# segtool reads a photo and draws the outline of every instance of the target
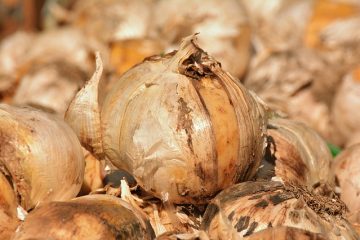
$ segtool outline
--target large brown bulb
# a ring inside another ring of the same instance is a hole
[[[133,208],[127,203],[115,197],[107,195],[87,195],[89,196],[80,197],[70,201],[64,202],[52,202],[41,205],[28,215],[25,221],[17,230],[14,236],[13,240],[44,239],[61,240],[65,239],[80,240],[85,239],[98,240],[105,239],[109,240],[122,239],[140,239],[149,240],[154,238],[154,233],[148,220],[143,217]]]
[[[287,119],[275,118],[268,121],[268,146],[261,166],[257,174],[257,179],[266,179],[270,180],[271,176],[279,178],[284,182],[306,187],[310,190],[317,189],[318,191],[329,190],[328,187],[333,187],[335,178],[330,169],[332,156],[325,142],[314,130],[299,122]]]
[[[77,195],[83,182],[84,168],[84,161],[82,149],[79,141],[70,127],[62,120],[54,116],[32,108],[21,108],[0,104],[0,171],[9,178],[16,193],[20,205],[27,210],[35,207],[38,203],[46,201],[63,200],[71,199]]]
[[[217,195],[208,206],[204,215],[202,225],[202,229],[208,233],[211,239],[245,239],[255,233],[268,228],[282,226],[298,228],[315,233],[320,233],[330,240],[345,239],[349,239],[354,240],[359,238],[356,232],[348,221],[344,217],[345,206],[336,198],[329,198],[314,194],[305,189],[294,186],[271,181],[270,182],[261,181],[257,182],[246,182],[235,185],[228,188]]]
[[[166,55],[153,57],[136,66],[123,75],[114,85],[112,90],[101,105],[98,104],[98,83],[101,73],[101,67],[98,63],[98,69],[91,80],[77,95],[67,111],[66,120],[73,128],[81,140],[83,145],[100,157],[105,156],[115,165],[131,173],[142,187],[156,196],[178,203],[206,203],[214,194],[238,181],[244,181],[253,177],[259,165],[263,153],[266,122],[263,109],[254,96],[226,72],[221,69],[220,64],[200,48],[196,42],[196,38],[192,36],[185,39],[181,45],[180,50]]]

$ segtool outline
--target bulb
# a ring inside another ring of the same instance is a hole
[[[85,147],[99,156],[107,158],[116,166],[127,171],[133,175],[141,187],[162,199],[180,203],[205,203],[218,191],[238,181],[243,181],[253,177],[260,162],[263,153],[266,122],[264,109],[255,96],[247,90],[232,77],[220,68],[220,64],[207,54],[197,45],[195,36],[185,38],[178,52],[150,58],[125,73],[116,83],[101,105],[98,104],[98,83],[102,71],[100,60],[96,72],[86,86],[79,92],[70,105],[65,118],[75,131]]]
[[[41,202],[59,200],[66,200],[75,197],[78,193],[83,182],[84,168],[84,162],[82,149],[79,141],[74,133],[66,123],[56,117],[32,108],[23,108],[8,106],[10,105],[0,104],[0,164],[2,173],[9,178],[19,200],[19,204],[26,210],[31,209]]]

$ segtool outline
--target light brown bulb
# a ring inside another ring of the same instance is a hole
[[[141,187],[158,197],[179,203],[205,203],[218,191],[236,182],[250,179],[255,173],[263,154],[266,120],[264,109],[257,101],[253,94],[248,91],[230,75],[221,69],[220,64],[198,46],[195,36],[184,39],[179,51],[162,56],[153,57],[131,69],[118,80],[102,104],[98,104],[98,83],[101,76],[101,66],[100,61],[94,76],[78,94],[70,105],[66,115],[66,120],[73,128],[81,140],[83,145],[101,157],[105,156],[116,166],[132,173]]]
[[[286,119],[275,118],[268,121],[268,147],[260,169],[257,174],[258,179],[269,179],[274,176],[285,182],[301,186],[306,186],[310,191],[319,187],[318,191],[326,191],[331,189],[334,185],[334,176],[329,168],[332,160],[332,156],[328,148],[326,143],[314,130],[299,122]],[[330,189],[321,189],[329,187]]]
[[[279,182],[268,182],[260,181],[258,182],[245,182],[230,187],[218,194],[207,207],[206,211],[203,218],[202,227],[209,235],[211,239],[245,239],[255,233],[268,228],[282,226],[298,228],[311,232],[324,235],[326,239],[332,240],[343,239],[359,239],[359,237],[348,221],[344,218],[345,205],[336,198],[329,198],[314,194],[304,189],[289,185],[284,185]]]
[[[63,202],[53,202],[42,204],[32,211],[27,217],[24,222],[17,230],[14,236],[13,240],[38,239],[51,239],[55,240],[70,239],[78,240],[87,239],[106,239],[110,240],[121,239],[142,239],[149,240],[154,238],[154,234],[147,219],[145,219],[133,208],[127,203],[115,197],[107,195],[90,195]]]
[[[76,136],[69,126],[64,122],[56,117],[32,108],[21,108],[0,104],[0,162],[1,170],[11,181],[21,206],[27,210],[34,208],[39,202],[58,200],[66,200],[75,197],[79,191],[83,181],[84,167],[84,160],[81,146]]]

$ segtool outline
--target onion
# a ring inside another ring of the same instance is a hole
[[[25,221],[17,230],[14,236],[13,240],[38,239],[154,239],[154,234],[148,221],[141,216],[138,212],[127,203],[115,197],[107,195],[87,195],[89,196],[80,197],[70,201],[64,202],[52,202],[43,204],[39,206],[28,215]]]
[[[199,40],[199,44],[223,64],[223,68],[235,76],[241,78],[245,73],[251,53],[250,41],[251,33],[246,14],[241,4],[236,0],[229,0],[225,1],[217,0],[209,0],[205,1],[189,0],[184,1],[172,0],[159,0],[155,6],[154,20],[154,33],[161,39],[166,40],[170,48],[174,48],[173,45],[177,46],[182,38],[198,32],[201,33]]]
[[[334,138],[334,142],[339,145],[344,145],[355,132],[360,131],[360,127],[359,123],[360,119],[360,113],[358,110],[360,107],[360,66],[353,71],[345,77],[337,92],[335,96],[333,105],[331,115],[335,130],[336,134],[336,138]]]
[[[242,239],[255,233],[270,227],[285,226],[298,228],[315,233],[320,233],[330,240],[334,239],[359,239],[359,237],[353,228],[343,216],[345,205],[335,198],[332,199],[318,195],[313,194],[304,189],[289,185],[283,185],[278,182],[245,182],[233,186],[223,191],[215,197],[208,206],[203,218],[202,227],[209,235],[211,239]]]
[[[97,70],[92,78],[73,100],[66,114],[66,120],[76,132],[85,147],[101,157],[105,156],[116,166],[133,174],[140,186],[160,198],[178,203],[205,203],[218,191],[238,181],[243,181],[253,177],[259,165],[263,153],[266,122],[264,110],[255,97],[233,78],[221,69],[219,64],[196,45],[196,37],[185,38],[178,52],[150,58],[133,68],[121,77],[100,106],[98,102],[98,82],[101,76],[102,67],[99,58]]]
[[[20,204],[25,210],[29,210],[40,202],[56,200],[66,200],[75,197],[79,191],[83,181],[84,167],[83,152],[80,144],[76,136],[71,129],[61,120],[53,116],[31,108],[18,108],[9,106],[4,104],[0,104],[0,160],[1,172],[10,179]]]
[[[262,167],[257,174],[257,179],[268,179],[275,176],[285,182],[301,186],[306,186],[310,191],[317,187],[319,191],[323,190],[327,191],[326,187],[334,187],[334,175],[330,172],[330,167],[332,156],[324,140],[313,130],[300,122],[284,119],[277,118],[269,120],[268,129],[268,147],[262,163]]]
[[[1,191],[0,196],[0,238],[6,240],[10,239],[18,224],[21,224],[17,218],[17,201],[15,193],[13,190],[11,185],[3,174],[0,171],[0,187]]]
[[[336,176],[341,190],[341,198],[345,203],[349,209],[349,220],[360,223],[360,195],[359,197],[360,189],[360,181],[359,183],[360,175],[360,144],[356,144],[341,152],[333,161],[332,169]]]

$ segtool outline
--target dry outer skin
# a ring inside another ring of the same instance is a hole
[[[281,178],[282,181],[296,185],[305,186],[310,190],[319,187],[323,184],[331,186],[334,186],[334,176],[330,170],[330,166],[332,158],[331,154],[324,140],[313,130],[302,123],[286,119],[275,118],[268,121],[268,147],[263,162],[263,166],[257,174],[257,179],[269,179],[275,176]],[[268,171],[272,171],[272,174],[268,174]]]
[[[200,33],[199,40],[199,45],[222,63],[222,67],[236,77],[240,78],[245,74],[251,54],[250,37],[251,39],[251,31],[244,8],[238,1],[234,0],[223,1],[219,0],[209,0],[205,1],[189,0],[182,1],[172,0],[160,0],[154,5],[155,12],[153,21],[153,30],[155,35],[166,41],[170,49],[174,49],[181,41],[181,39],[191,34]]]
[[[215,197],[208,206],[203,218],[202,227],[209,235],[211,239],[242,239],[255,233],[270,227],[285,226],[299,228],[315,233],[319,233],[324,235],[328,239],[358,239],[359,237],[344,217],[345,205],[336,198],[333,199],[313,194],[304,189],[289,185],[283,185],[279,182],[245,182],[233,186],[223,191]]]
[[[341,198],[345,203],[349,209],[349,213],[348,216],[350,221],[360,223],[360,174],[360,144],[356,144],[341,152],[333,161],[332,170],[335,174],[337,178],[341,192]]]
[[[28,215],[24,223],[19,227],[14,236],[13,240],[38,239],[51,239],[55,240],[70,239],[78,240],[87,239],[92,239],[96,240],[105,239],[147,239],[149,240],[155,237],[148,220],[142,219],[135,209],[125,202],[112,196],[104,195],[91,195],[64,202],[52,202],[40,205]]]
[[[19,204],[27,210],[31,209],[37,204],[42,201],[65,200],[75,197],[79,191],[83,180],[84,168],[84,160],[81,146],[76,136],[70,128],[62,120],[51,115],[32,108],[18,108],[3,104],[0,105],[0,169],[11,181],[18,198]]]
[[[292,240],[326,240],[326,239],[323,234],[318,234],[307,231],[301,229],[289,227],[277,227],[273,228],[269,228],[256,233],[251,235],[244,239],[253,240],[287,240],[291,239]]]
[[[17,218],[17,201],[15,193],[11,185],[6,178],[1,172],[0,175],[0,190],[1,188],[0,197],[0,239],[7,240],[11,239],[12,234],[14,233],[17,226],[20,222]]]
[[[194,36],[184,39],[179,51],[162,56],[151,57],[127,72],[117,81],[112,90],[106,97],[101,106],[97,103],[98,93],[98,84],[101,74],[98,70],[92,79],[78,94],[71,104],[66,115],[66,120],[78,134],[84,146],[101,153],[101,148],[108,159],[119,168],[122,168],[133,174],[140,186],[160,198],[180,203],[205,203],[220,190],[238,181],[245,181],[253,176],[260,162],[264,146],[264,132],[266,128],[266,122],[264,110],[252,95],[240,84],[228,74],[222,70],[219,64],[197,46]],[[96,139],[104,141],[102,145]],[[90,110],[85,114],[84,109]]]

